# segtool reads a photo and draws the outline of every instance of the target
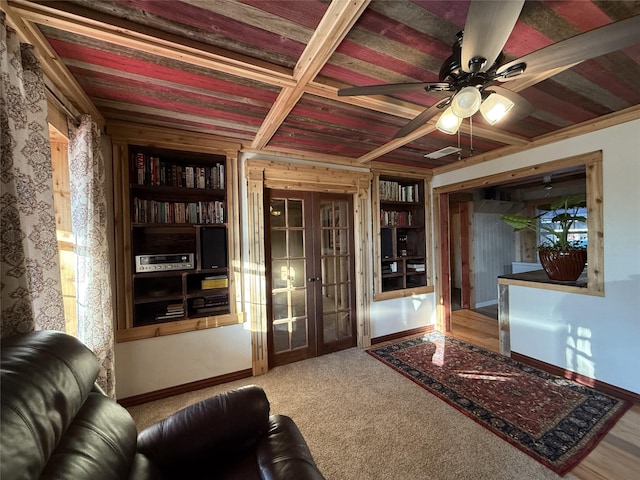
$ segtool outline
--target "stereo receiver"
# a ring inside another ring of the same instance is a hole
[[[165,254],[143,255],[137,255],[135,258],[135,267],[136,273],[174,270],[193,269],[194,267],[194,253],[182,253],[180,254]]]

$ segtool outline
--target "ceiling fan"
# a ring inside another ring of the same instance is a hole
[[[453,46],[453,53],[441,66],[438,82],[421,82],[377,85],[343,88],[338,90],[338,96],[378,95],[393,94],[424,90],[428,92],[439,91],[452,92],[449,96],[426,109],[397,132],[394,138],[403,137],[414,131],[442,111],[436,127],[445,133],[456,134],[462,121],[480,111],[489,124],[493,125],[511,111],[511,117],[521,118],[530,114],[534,108],[526,99],[514,91],[498,85],[514,79],[529,78],[535,82],[535,76],[557,68],[572,66],[583,61],[625,48],[640,41],[640,14],[575,36],[548,46],[506,63],[502,50],[514,27],[524,4],[524,0],[496,1],[472,0],[463,31],[458,34]]]

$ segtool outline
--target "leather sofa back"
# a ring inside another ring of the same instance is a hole
[[[93,388],[99,366],[96,356],[75,338],[60,332],[39,331],[3,339],[0,352],[2,367],[2,382],[0,411],[2,430],[1,440],[2,460],[0,478],[14,479],[47,478],[84,478],[94,480],[128,478],[136,450],[136,427],[129,413],[115,402]]]

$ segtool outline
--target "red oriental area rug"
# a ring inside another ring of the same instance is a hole
[[[393,368],[476,421],[486,428],[560,475],[564,475],[574,467],[588,454],[629,407],[630,403],[515,361],[509,358],[434,332],[424,336],[368,350],[369,354]]]

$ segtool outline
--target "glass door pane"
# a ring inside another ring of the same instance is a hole
[[[323,343],[328,344],[353,337],[353,307],[351,303],[351,291],[353,284],[350,265],[352,261],[350,249],[349,215],[349,203],[345,200],[321,200],[320,205],[321,254],[322,302],[322,321]]]
[[[307,298],[306,277],[305,234],[304,228],[303,201],[299,199],[283,198],[272,198],[269,204],[271,244],[272,328],[274,350],[276,354],[309,347],[309,321],[306,305]]]

